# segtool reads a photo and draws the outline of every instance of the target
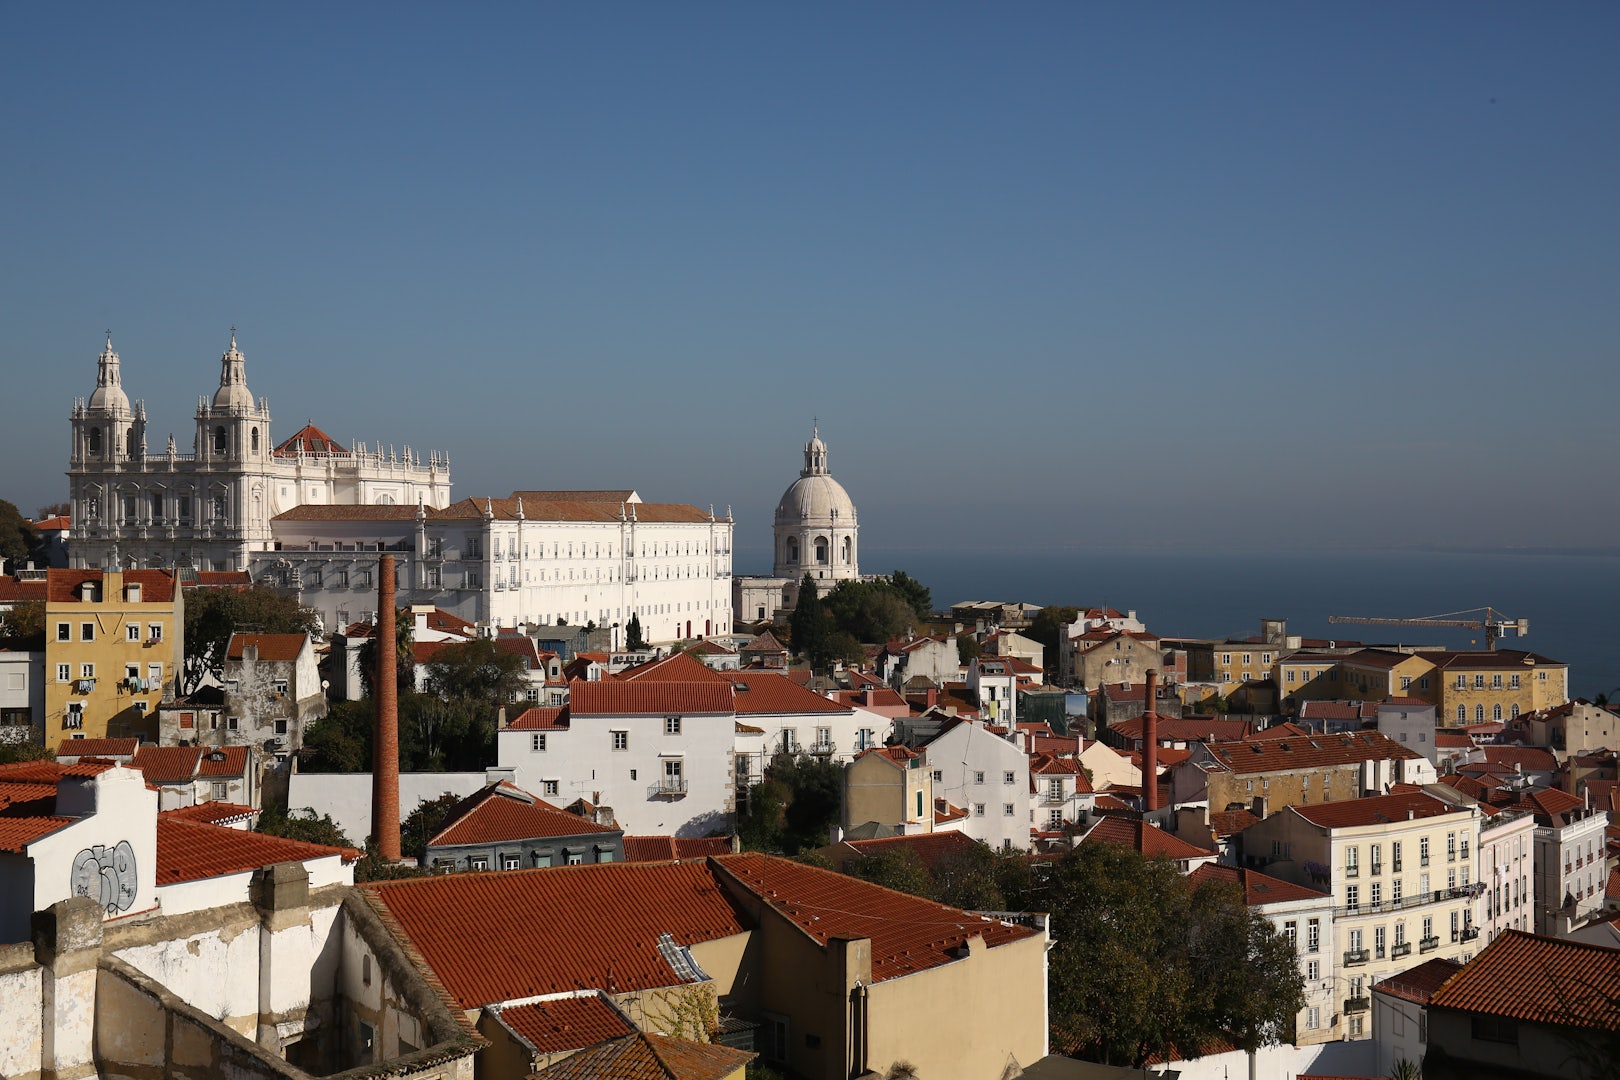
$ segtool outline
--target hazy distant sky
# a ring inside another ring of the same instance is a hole
[[[0,21],[0,494],[27,510],[64,496],[70,402],[91,392],[103,328],[112,328],[130,397],[146,399],[154,453],[170,431],[189,449],[195,398],[213,390],[232,323],[281,437],[311,418],[336,437],[450,450],[458,496],[506,493],[516,487],[636,487],[646,499],[734,506],[740,548],[766,546],[774,501],[796,475],[812,416],[820,416],[834,471],[855,497],[868,549],[1156,545],[1613,544],[1620,516],[1614,485],[1620,444],[1620,4],[929,4],[9,5]]]

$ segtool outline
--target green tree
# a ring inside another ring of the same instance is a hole
[[[781,755],[768,766],[764,780],[750,789],[749,810],[738,822],[739,840],[746,849],[793,855],[826,844],[830,827],[837,822],[842,804],[843,771],[841,766],[828,760],[801,754],[793,757]]]
[[[828,636],[826,643],[826,653],[831,660],[841,660],[847,665],[859,665],[865,662],[866,654],[859,640],[847,631],[839,630]]]
[[[442,699],[429,694],[401,695],[399,703],[399,737],[401,770],[406,771],[477,771],[495,759],[496,708],[490,704],[469,698]]]
[[[16,602],[10,611],[0,613],[0,636],[21,639],[43,639],[45,634],[45,604],[41,601],[29,600]]]
[[[312,722],[305,729],[299,763],[299,772],[344,773],[366,772],[372,768],[372,750],[374,711],[372,700],[331,702],[326,716]]]
[[[401,827],[401,840],[403,853],[418,860],[419,864],[427,866],[426,850],[428,841],[442,829],[450,813],[463,800],[451,794],[445,794],[434,800],[423,800],[403,821]]]
[[[825,671],[830,658],[827,648],[831,627],[827,614],[820,600],[815,581],[807,571],[802,581],[796,603],[789,625],[793,649],[807,660],[813,669]]]
[[[980,911],[1000,911],[1010,909],[1000,883],[1002,864],[1014,858],[1024,861],[1022,854],[999,854],[980,842],[950,852],[939,858],[933,866],[934,899],[954,907]]]
[[[982,648],[980,643],[972,633],[965,632],[957,635],[956,639],[959,661],[965,666],[973,660],[982,656]]]
[[[888,849],[875,856],[854,858],[844,863],[844,872],[850,876],[915,896],[934,899],[935,884],[926,866],[915,851],[909,847],[897,846]]]
[[[1059,671],[1058,648],[1066,633],[1066,627],[1074,622],[1079,614],[1079,608],[1072,606],[1048,606],[1042,608],[1033,619],[1024,635],[1043,644],[1043,667],[1048,673]]]
[[[825,607],[835,630],[848,632],[861,642],[885,642],[915,628],[919,621],[915,608],[888,580],[881,579],[874,581],[842,581],[826,596]]]
[[[524,687],[526,670],[523,658],[515,653],[501,649],[492,638],[480,638],[475,640],[453,644],[439,651],[427,666],[427,687],[429,692],[443,699],[466,699],[498,706],[512,700]]]
[[[633,613],[626,626],[626,650],[631,651],[639,651],[647,648],[647,643],[643,636],[643,629],[638,614]]]
[[[70,502],[62,501],[42,505],[37,509],[35,521],[43,521],[52,517],[71,515],[72,507]]]
[[[303,813],[289,813],[283,809],[266,806],[259,815],[256,831],[265,834],[310,843],[338,847],[351,848],[355,846],[332,818],[328,815],[315,816]]]
[[[933,612],[933,605],[931,590],[902,570],[895,570],[888,579],[890,584],[895,590],[913,609],[919,622],[925,621],[930,618]]]
[[[11,568],[21,566],[31,559],[43,566],[42,546],[43,542],[39,533],[13,503],[0,499],[0,558],[4,558]]]
[[[42,745],[28,742],[14,742],[10,743],[0,743],[0,764],[11,764],[32,761],[55,760],[55,755],[52,750]]]
[[[269,633],[319,633],[319,617],[314,610],[300,605],[295,598],[260,585],[241,588],[188,588],[184,597],[185,647],[183,670],[183,690],[186,695],[194,692],[206,676],[221,677],[230,638],[236,632]]]
[[[403,694],[415,692],[414,621],[408,609],[401,609],[395,615],[395,676],[397,693]],[[379,642],[374,626],[372,635],[363,642],[359,650],[358,661],[363,692],[367,698],[375,698]]]

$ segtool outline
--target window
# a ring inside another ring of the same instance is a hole
[[[488,856],[476,855],[469,858],[469,869],[476,871],[484,871],[489,869]]]
[[[95,665],[92,663],[81,663],[80,675],[81,679],[90,680],[95,678]]]
[[[1351,913],[1356,913],[1359,909],[1359,885],[1348,885],[1346,888],[1346,906]],[[1359,935],[1359,930],[1352,933]],[[1359,946],[1353,946],[1353,948],[1359,948]]]
[[[1345,865],[1346,875],[1353,877],[1359,875],[1359,848],[1356,846],[1348,846],[1346,849],[1346,860]]]
[[[229,794],[228,789],[228,784],[223,782],[213,782],[211,785],[211,796],[214,801],[222,801],[228,798]]]
[[[1381,882],[1375,881],[1371,883],[1369,897],[1371,905],[1375,908],[1381,903]]]
[[[1284,923],[1283,933],[1289,945],[1291,951],[1297,951],[1297,921],[1293,920],[1289,920]]]
[[[289,720],[285,719],[277,719],[274,723],[274,730],[277,735],[284,736],[288,733]]]
[[[974,803],[974,816],[979,817],[985,816],[985,803]]]
[[[1318,1007],[1310,1007],[1307,1011],[1307,1028],[1311,1030],[1317,1030],[1320,1026],[1320,1011]]]
[[[1453,942],[1458,941],[1460,936],[1459,927],[1459,913],[1453,910],[1450,914],[1450,935]]]
[[[1008,770],[1003,773],[1003,784],[1014,784],[1016,781],[1016,772]]]
[[[137,643],[141,641],[141,629],[139,624],[132,623],[126,626],[126,639],[128,642]]]
[[[1448,833],[1446,838],[1447,854],[1447,858],[1448,862],[1455,861],[1457,854],[1457,839],[1455,833]]]
[[[1320,920],[1316,918],[1307,919],[1307,952],[1314,953],[1319,951],[1320,945]]]
[[[93,622],[84,622],[81,626],[81,640],[87,642],[95,640],[96,634],[96,624]]]
[[[1430,854],[1429,849],[1429,838],[1425,836],[1420,838],[1420,865],[1425,866],[1429,865]]]
[[[1503,688],[1502,675],[1498,673],[1492,675],[1492,689],[1499,690]]]
[[[1510,675],[1509,683],[1510,689],[1521,689],[1521,676],[1517,674]]]
[[[1399,903],[1402,898],[1402,880],[1396,877],[1392,882],[1391,898],[1392,902]]]
[[[611,733],[612,739],[612,750],[617,751],[626,751],[628,748],[628,731],[614,731]]]
[[[985,780],[985,773],[982,771],[974,771],[974,784],[983,784]]]
[[[664,731],[666,735],[677,735],[681,734],[681,717],[677,716],[666,716],[664,724]]]
[[[932,779],[934,783],[941,783],[943,774],[941,769],[936,769],[932,771]]]
[[[542,780],[542,795],[548,797],[558,797],[560,790],[560,780]]]
[[[1355,1014],[1351,1014],[1349,1018],[1349,1035],[1353,1037],[1358,1037],[1363,1034],[1364,1024],[1364,1018],[1362,1014],[1359,1013]]]
[[[1391,846],[1392,862],[1392,868],[1393,872],[1398,873],[1402,870],[1402,841],[1394,841]]]
[[[1313,981],[1320,978],[1320,961],[1316,960],[1309,960],[1306,965],[1306,978]]]
[[[1380,874],[1382,869],[1382,845],[1375,844],[1370,846],[1370,873],[1375,876]]]
[[[160,623],[153,623],[148,625],[148,640],[153,643],[160,643],[163,639],[163,625]]]
[[[59,663],[56,667],[57,682],[68,682],[71,678],[71,664]]]
[[[663,763],[663,778],[662,782],[665,790],[675,792],[685,791],[683,764],[682,759],[666,759]]]
[[[1004,816],[1010,817],[1014,816],[1015,811],[1014,808],[1014,804],[1010,803],[1003,803],[1003,810]]]
[[[535,733],[531,735],[531,752],[545,752],[547,748],[546,743],[547,736],[543,733]]]
[[[517,870],[520,866],[520,857],[515,854],[502,854],[501,859],[501,865],[503,870]]]
[[[1484,676],[1482,673],[1476,673],[1473,680],[1474,689],[1484,689],[1485,685]]]
[[[56,640],[60,642],[66,642],[71,640],[71,628],[70,623],[64,622],[60,622],[56,624]]]
[[[1386,954],[1386,931],[1384,926],[1377,926],[1374,931],[1374,957],[1377,959],[1383,959]]]

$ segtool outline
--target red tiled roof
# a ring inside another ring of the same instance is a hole
[[[0,783],[42,783],[54,785],[66,777],[84,778],[96,776],[110,769],[117,767],[114,763],[105,761],[81,761],[70,766],[54,761],[30,761],[0,765]]]
[[[850,855],[866,858],[879,856],[897,850],[910,850],[931,870],[945,857],[975,848],[980,842],[959,831],[938,832],[843,841],[835,847],[842,849],[847,848]]]
[[[1237,834],[1257,823],[1262,819],[1246,809],[1231,811],[1213,811],[1209,813],[1209,825],[1218,837],[1227,837]]]
[[[303,504],[292,507],[274,516],[271,521],[415,521],[418,507],[402,504],[345,504]]]
[[[902,745],[897,745],[870,748],[857,755],[857,759],[871,755],[880,756],[904,768],[909,761],[922,755]]]
[[[171,747],[143,745],[135,756],[130,766],[140,770],[149,782],[162,783],[188,782],[196,778],[204,747]]]
[[[1557,1026],[1612,1031],[1620,1030],[1620,950],[1509,930],[1502,932],[1487,948],[1431,995],[1431,1008],[1447,1008]]]
[[[427,842],[431,846],[499,843],[527,839],[591,834],[612,835],[618,831],[566,812],[537,798],[507,782],[502,781],[489,785],[467,797],[451,809],[438,833]]]
[[[327,435],[312,423],[307,424],[277,446],[273,452],[274,456],[291,456],[301,452],[310,453],[347,455],[349,451]]]
[[[1550,750],[1537,747],[1488,745],[1478,748],[1486,764],[1511,770],[1554,772],[1558,767],[1558,762]]]
[[[0,814],[12,817],[28,817],[51,816],[54,812],[58,786],[55,780],[21,779],[6,776],[0,778]]]
[[[77,820],[71,817],[49,816],[29,816],[25,817],[0,817],[0,851],[19,854],[24,853],[27,845]]]
[[[1324,900],[1329,898],[1326,894],[1263,874],[1251,869],[1212,864],[1206,864],[1195,870],[1189,879],[1196,885],[1208,881],[1219,881],[1238,886],[1244,893],[1245,903],[1249,906],[1305,900]]]
[[[425,615],[425,624],[427,628],[435,631],[455,634],[465,637],[476,637],[476,629],[474,624],[440,608],[434,607]]]
[[[71,517],[66,515],[58,515],[39,520],[33,523],[36,529],[42,531],[66,531],[71,529]]]
[[[739,653],[783,653],[787,651],[784,645],[768,630],[761,633],[740,648]]]
[[[340,856],[347,862],[359,858],[360,852],[352,848],[331,847],[161,815],[157,818],[157,884],[164,885],[248,872],[281,862]]]
[[[1237,774],[1245,774],[1318,768],[1356,763],[1369,760],[1417,759],[1422,756],[1376,731],[1360,731],[1337,734],[1326,734],[1297,738],[1246,741],[1241,743],[1206,744],[1206,749],[1217,764]]]
[[[866,700],[867,690],[863,689],[835,691],[835,701],[847,708],[888,708],[905,707],[906,701],[897,691],[886,687],[882,688],[872,687],[870,691],[873,697],[869,704]]]
[[[663,1035],[636,1032],[575,1053],[533,1074],[536,1080],[721,1080],[740,1072],[757,1054],[716,1043],[701,1043]]]
[[[53,569],[47,571],[47,602],[51,604],[73,603],[80,602],[79,586],[88,581],[102,582],[104,577],[102,570],[66,569]],[[172,604],[174,592],[174,576],[166,571],[133,569],[122,572],[125,585],[141,584],[141,604]],[[105,596],[103,591],[102,602],[109,602],[119,599]]]
[[[248,819],[258,814],[258,810],[250,806],[225,802],[205,802],[189,806],[176,808],[160,812],[160,816],[190,821],[219,825],[234,821]]]
[[[731,849],[728,837],[624,836],[623,843],[626,862],[654,862],[705,858],[712,855],[729,854]]]
[[[738,715],[769,715],[818,713],[847,715],[851,713],[850,707],[822,696],[779,673],[763,671],[735,671],[726,673],[723,677],[733,685],[735,709]]]
[[[1287,810],[1298,814],[1312,823],[1324,828],[1347,828],[1456,813],[1468,813],[1466,809],[1421,792],[1392,794],[1303,806],[1290,806]]]
[[[614,994],[675,985],[682,981],[658,952],[659,936],[666,933],[683,946],[744,933],[747,928],[705,862],[604,864],[424,878],[364,886],[375,905],[415,947],[451,995],[463,1008],[593,986]]]
[[[1211,718],[1174,718],[1159,716],[1157,723],[1157,736],[1160,742],[1219,742],[1240,740],[1254,731],[1253,722],[1246,720],[1226,720]],[[1145,722],[1144,717],[1138,716],[1110,725],[1110,730],[1130,741],[1142,741]],[[1144,700],[1140,684],[1136,684],[1134,697],[1128,700]]]
[[[934,801],[934,822],[936,826],[959,820],[965,819],[968,815],[967,807],[959,807],[949,803],[945,797],[937,796]]]
[[[1435,958],[1374,983],[1372,989],[1419,1004],[1427,1005],[1432,994],[1453,975],[1462,970],[1463,965],[1450,959]]]
[[[1371,702],[1335,701],[1314,700],[1304,702],[1300,707],[1299,715],[1305,719],[1352,721],[1376,720],[1377,715],[1377,705]]]
[[[77,758],[90,757],[128,757],[135,754],[140,744],[139,738],[90,738],[75,740],[64,740],[58,745],[57,756],[58,760],[69,757]]]
[[[732,686],[729,681],[697,683],[665,683],[654,680],[592,682],[574,679],[570,684],[570,712],[575,717],[600,715],[719,714],[730,715],[734,711]]]
[[[248,747],[241,745],[207,748],[198,763],[197,776],[213,778],[239,778],[244,776],[248,765]]]
[[[533,707],[526,710],[508,725],[511,730],[568,730],[570,726],[567,708],[557,707]]]
[[[546,1054],[589,1047],[636,1031],[608,1001],[597,993],[499,1009],[499,1017],[538,1053]]]
[[[26,601],[44,601],[47,596],[47,584],[45,580],[21,581],[14,577],[0,575],[0,603],[14,603]]]
[[[234,633],[228,643],[227,660],[243,660],[245,647],[257,646],[259,660],[269,662],[287,662],[296,661],[309,639],[306,634],[264,634]]]
[[[1535,815],[1539,824],[1550,827],[1562,827],[1570,823],[1570,814],[1579,815],[1586,808],[1583,800],[1557,789],[1543,789],[1525,795],[1518,804],[1519,808],[1529,811]]]
[[[1214,852],[1191,844],[1174,835],[1141,820],[1109,815],[1101,818],[1084,836],[1082,843],[1101,842],[1123,844],[1150,858],[1162,855],[1174,860],[1185,860],[1214,857]]]
[[[1033,930],[965,912],[830,871],[767,855],[748,853],[711,859],[718,872],[731,877],[824,947],[831,938],[870,938],[873,983],[929,969],[953,961],[971,936],[982,936],[986,946],[995,947],[1032,936]]]
[[[731,673],[721,674],[683,650],[661,659],[627,669],[619,674],[620,681],[728,683]]]

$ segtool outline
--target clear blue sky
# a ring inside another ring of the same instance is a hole
[[[282,436],[310,417],[335,436],[450,450],[458,495],[503,494],[515,487],[636,486],[647,499],[735,506],[741,548],[767,545],[772,505],[796,473],[813,414],[859,507],[867,547],[977,548],[1129,541],[1175,544],[1611,544],[1616,533],[1620,299],[1620,4],[1034,4],[10,5],[0,33],[2,496],[29,510],[65,495],[69,405],[92,389],[102,330],[111,326],[131,396],[146,399],[155,451],[171,429],[189,447],[194,400],[212,390],[232,323]]]

